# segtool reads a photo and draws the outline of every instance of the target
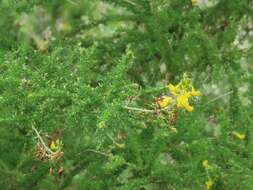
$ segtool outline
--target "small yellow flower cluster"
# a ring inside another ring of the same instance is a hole
[[[190,105],[189,100],[190,98],[199,96],[201,95],[200,91],[197,90],[193,87],[191,79],[188,78],[186,74],[184,74],[183,78],[177,85],[169,84],[167,87],[172,96],[163,96],[158,99],[157,104],[158,104],[160,108],[164,108],[174,105],[178,108],[184,109],[188,111],[189,112],[193,111],[194,107]]]
[[[208,160],[204,160],[202,163],[202,165],[206,170],[209,166],[209,161]]]
[[[214,184],[213,180],[210,178],[205,182],[206,188],[206,190],[210,190]]]
[[[157,102],[160,108],[165,108],[172,104],[173,100],[173,98],[169,96],[162,96],[158,98]]]
[[[245,138],[245,134],[242,134],[236,131],[233,131],[232,133],[236,138],[240,140],[244,140]]]
[[[209,165],[209,161],[207,160],[203,160],[202,162],[202,166],[203,166],[207,173],[208,177],[207,181],[205,183],[205,190],[209,190],[213,187],[214,183],[214,182],[210,176],[209,173],[210,168],[211,170],[211,166]]]
[[[100,129],[104,129],[106,126],[105,122],[103,121],[102,121],[98,123],[98,128]]]
[[[56,140],[51,142],[50,147],[50,149],[54,152],[58,151],[59,150],[63,147],[63,144],[61,140],[57,139]]]

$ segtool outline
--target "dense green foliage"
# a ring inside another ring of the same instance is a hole
[[[59,1],[44,0],[0,0],[0,190],[55,190],[59,189],[74,190],[209,190],[253,190],[253,110],[252,106],[253,82],[252,48],[253,36],[253,4],[251,0],[201,0],[197,1],[183,0],[66,0]],[[157,98],[168,93],[167,87],[168,83],[177,84],[185,72],[191,77],[196,88],[201,91],[202,96],[192,103],[194,111],[176,110],[176,116],[172,118],[172,114],[162,110],[156,105]],[[53,158],[52,142],[60,141],[63,145],[58,147],[61,151],[58,158]],[[45,146],[52,152],[51,157],[38,153],[45,150],[40,137],[45,142]]]

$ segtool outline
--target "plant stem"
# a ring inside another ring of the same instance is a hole
[[[32,128],[35,132],[42,145],[44,146],[45,150],[49,152],[50,154],[54,154],[53,153],[50,149],[49,147],[48,149],[48,145],[47,147],[44,141],[37,130],[34,126],[33,124],[32,127]]]
[[[134,111],[144,112],[151,113],[155,113],[155,111],[154,110],[150,110],[146,109],[138,108],[126,106],[125,106],[122,108]]]

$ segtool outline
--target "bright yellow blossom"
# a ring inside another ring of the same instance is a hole
[[[237,138],[241,140],[244,140],[245,138],[245,134],[242,134],[236,131],[233,131],[232,134]]]
[[[180,90],[178,85],[174,86],[173,84],[169,84],[168,87],[171,93],[175,96],[177,96]]]
[[[176,101],[177,108],[182,108],[188,111],[189,112],[193,111],[194,107],[189,104],[189,98],[194,97],[200,96],[201,94],[201,92],[195,89],[192,84],[192,80],[186,75],[188,74],[184,74],[183,77],[177,85],[169,84],[167,87],[172,95],[173,100]]]
[[[214,184],[213,180],[210,178],[206,181],[205,186],[206,184],[206,190],[210,190]]]
[[[208,160],[203,160],[202,165],[205,169],[207,169],[209,165],[209,164]]]
[[[56,139],[56,140],[51,142],[50,147],[51,150],[55,152],[55,151],[59,150],[62,146],[63,144],[61,143],[63,142],[58,139]]]
[[[169,106],[172,102],[173,101],[172,97],[167,96],[163,96],[159,98],[157,102],[160,108],[164,108]]]
[[[53,140],[50,146],[50,148],[52,151],[56,151],[57,150],[57,146],[55,142]]]
[[[192,87],[192,89],[190,93],[191,96],[200,96],[201,94],[201,92],[197,90],[196,91],[194,87]]]
[[[98,123],[98,128],[102,129],[106,127],[106,125],[104,121]]]
[[[189,112],[193,111],[194,108],[189,104],[189,99],[188,101],[189,97],[189,94],[184,94],[177,97],[177,107],[179,108],[183,108],[185,109]]]

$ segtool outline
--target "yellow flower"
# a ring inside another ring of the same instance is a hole
[[[201,94],[201,92],[197,90],[196,91],[194,87],[192,87],[192,89],[190,93],[191,96],[200,96]]]
[[[206,184],[206,189],[209,190],[211,189],[214,183],[212,179],[210,177],[207,182],[206,180],[205,186]]]
[[[191,0],[193,6],[196,6],[198,4],[198,0]]]
[[[101,121],[103,122],[101,122],[98,124],[98,128],[102,129],[106,127],[105,122]]]
[[[238,132],[234,131],[231,133],[237,138],[241,140],[244,140],[246,136],[244,135],[246,134],[242,134]]]
[[[183,77],[177,85],[169,84],[167,87],[173,96],[174,101],[176,101],[177,108],[182,108],[188,111],[188,112],[192,112],[194,108],[189,103],[189,98],[199,96],[201,95],[201,92],[195,89],[192,84],[192,80],[186,75],[188,74],[184,74]]]
[[[177,97],[177,107],[179,108],[183,108],[187,110],[189,112],[193,111],[194,108],[190,105],[188,100],[189,98],[189,94],[184,94]]]
[[[169,84],[168,87],[170,92],[175,96],[177,96],[179,92],[179,86],[178,85],[174,86],[173,84]]]
[[[203,160],[202,165],[205,169],[207,169],[209,165],[209,164],[208,160]]]
[[[56,144],[53,140],[50,146],[50,148],[52,151],[56,151],[57,149],[57,148]]]
[[[51,142],[50,147],[51,150],[55,152],[56,151],[59,149],[60,149],[60,148],[63,144],[61,143],[63,142],[58,139],[56,139],[56,140]]]
[[[160,108],[164,108],[167,107],[172,103],[173,99],[171,97],[167,96],[163,96],[159,98],[157,102]]]

